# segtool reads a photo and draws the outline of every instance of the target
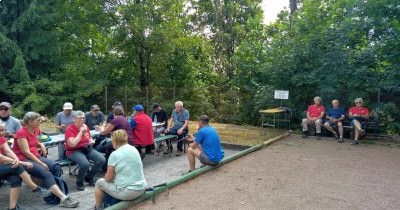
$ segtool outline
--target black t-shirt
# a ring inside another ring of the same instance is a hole
[[[167,125],[167,122],[168,118],[167,113],[162,109],[158,112],[153,112],[152,116],[151,117],[153,122],[155,122],[155,118],[157,118],[157,122],[163,122],[165,123],[164,127],[168,126]]]

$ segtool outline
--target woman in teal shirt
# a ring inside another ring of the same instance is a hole
[[[140,155],[136,148],[128,144],[128,136],[125,130],[115,130],[111,136],[113,148],[116,150],[110,155],[107,168],[107,171],[104,178],[100,178],[96,183],[95,191],[96,209],[102,209],[102,205],[103,199],[106,193],[115,198],[121,200],[132,200],[139,196],[144,192],[147,185],[146,181],[144,177],[143,168]]]

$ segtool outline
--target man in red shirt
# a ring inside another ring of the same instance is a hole
[[[363,135],[365,131],[364,132],[363,126],[364,128],[365,124],[369,117],[369,110],[365,107],[363,105],[363,100],[362,98],[359,98],[355,99],[355,104],[356,106],[351,107],[349,110],[349,117],[351,121],[351,125],[354,127],[355,131],[355,137],[352,141],[351,145],[357,145],[360,134]]]
[[[133,107],[134,113],[134,115],[131,120],[130,123],[132,129],[134,146],[136,147],[141,155],[142,159],[143,159],[145,155],[146,154],[142,152],[142,148],[146,147],[146,153],[150,153],[151,151],[152,146],[154,143],[154,135],[152,125],[152,120],[149,116],[144,113],[144,109],[142,105],[137,105]]]
[[[317,139],[318,140],[322,139],[321,138],[321,133],[322,119],[325,113],[325,107],[321,105],[321,98],[317,95],[314,99],[314,104],[309,106],[307,112],[307,118],[306,118],[302,120],[303,132],[303,138],[307,138],[309,133],[309,125],[311,125],[315,124]]]

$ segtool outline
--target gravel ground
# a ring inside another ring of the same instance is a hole
[[[342,144],[337,143],[330,138],[325,138],[319,142],[312,138],[304,140],[297,136],[290,136],[270,146],[227,164],[170,190],[168,197],[161,195],[157,197],[155,206],[148,200],[129,209],[314,209],[400,209],[400,149],[398,145],[376,144],[361,144],[357,146],[351,146],[349,140]]]

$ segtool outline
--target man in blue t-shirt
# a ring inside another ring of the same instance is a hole
[[[339,107],[339,101],[335,99],[335,100],[332,101],[332,108],[329,109],[326,116],[327,120],[324,125],[326,129],[333,133],[336,139],[339,139],[338,142],[341,143],[343,142],[343,126],[342,122],[345,118],[345,112],[343,108],[341,107]],[[337,133],[333,128],[333,127],[337,127],[339,132],[340,138]]]
[[[209,126],[209,119],[207,115],[203,115],[199,118],[198,123],[199,129],[195,137],[191,135],[186,140],[193,142],[189,144],[187,155],[190,168],[189,173],[195,169],[195,158],[198,158],[202,164],[207,165],[215,166],[221,161],[224,156],[224,152],[221,146],[219,137],[216,131],[213,127]],[[200,145],[201,147],[197,146]]]

